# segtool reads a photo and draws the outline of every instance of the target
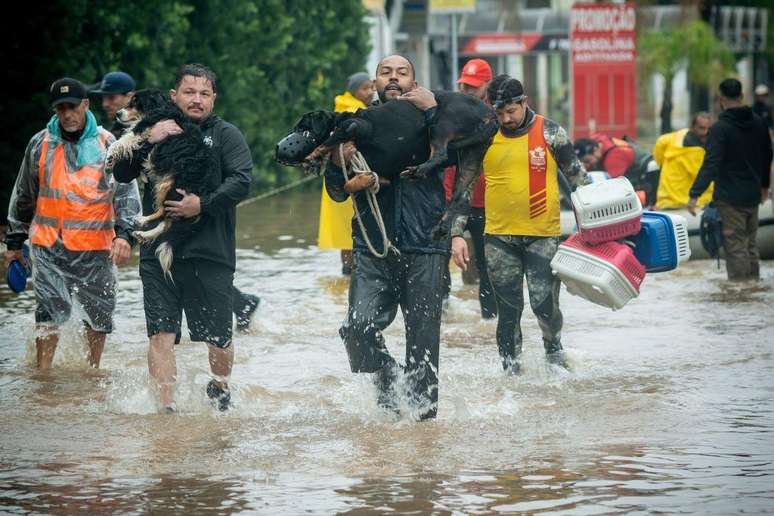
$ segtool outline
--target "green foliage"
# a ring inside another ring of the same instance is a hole
[[[643,71],[647,74],[660,74],[666,81],[671,81],[677,71],[684,67],[687,69],[688,79],[693,85],[712,86],[722,76],[733,72],[735,60],[732,51],[715,36],[710,26],[701,21],[691,21],[671,31],[650,31],[643,34],[638,40],[638,54]]]
[[[0,138],[6,143],[0,149],[2,178],[2,214],[7,206],[7,196],[29,138],[42,128],[51,115],[46,91],[53,80],[67,75],[89,83],[97,83],[106,72],[121,69],[131,74],[141,87],[172,88],[176,69],[186,62],[202,62],[214,70],[219,78],[215,112],[243,130],[255,160],[254,185],[258,189],[289,182],[299,175],[273,163],[272,156],[276,141],[286,133],[303,112],[314,109],[332,109],[333,96],[343,91],[346,77],[364,67],[370,39],[361,0],[142,0],[129,2],[114,0],[51,0],[25,12],[25,16],[15,18],[0,44],[6,75],[0,114],[7,123]],[[92,110],[99,113],[99,98],[92,99]]]

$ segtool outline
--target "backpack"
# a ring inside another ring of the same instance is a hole
[[[700,238],[702,246],[711,258],[717,258],[719,263],[719,252],[723,244],[722,225],[722,221],[718,210],[713,203],[709,203],[702,212],[699,228]]]

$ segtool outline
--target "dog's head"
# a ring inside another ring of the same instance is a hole
[[[312,162],[316,156],[309,160],[304,160],[320,147],[334,129],[336,120],[336,114],[326,111],[313,111],[303,115],[294,127],[292,132],[277,143],[275,150],[275,160],[281,164],[291,166],[303,166],[307,172],[313,172],[320,166],[315,166]]]
[[[117,117],[120,122],[125,125],[131,125],[146,117],[149,113],[159,113],[168,112],[174,110],[174,104],[168,95],[157,89],[143,89],[134,93],[129,103],[125,108],[118,111]]]

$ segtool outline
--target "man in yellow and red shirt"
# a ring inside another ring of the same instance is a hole
[[[74,296],[83,308],[90,366],[98,368],[107,333],[112,331],[116,279],[113,265],[122,265],[128,261],[133,240],[130,234],[135,216],[140,215],[140,200],[136,181],[119,185],[105,169],[106,148],[115,140],[112,134],[97,124],[90,110],[85,87],[76,79],[64,78],[56,81],[50,86],[49,97],[55,114],[44,129],[33,136],[29,143],[13,190],[9,207],[10,232],[7,237],[6,263],[16,260],[24,261],[21,249],[25,239],[30,238],[34,288],[37,305],[35,315],[38,332],[36,339],[38,369],[51,368],[58,339],[58,329],[70,316]]]
[[[559,306],[560,281],[551,271],[550,262],[557,250],[560,238],[559,171],[575,186],[585,183],[585,172],[564,129],[554,122],[535,113],[529,108],[522,84],[516,79],[503,75],[494,78],[486,93],[496,112],[500,128],[484,158],[483,169],[486,178],[485,249],[488,271],[497,302],[498,321],[496,338],[504,369],[513,374],[519,373],[522,342],[520,320],[523,309],[523,279],[526,274],[531,306],[537,318],[542,332],[545,351],[549,362],[566,367],[561,341],[562,316]],[[465,222],[463,216],[452,225],[452,254],[458,266],[466,269],[469,257],[466,241],[461,237]]]

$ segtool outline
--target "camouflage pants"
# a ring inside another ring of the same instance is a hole
[[[558,248],[559,237],[537,237],[502,235],[485,235],[485,248],[489,277],[497,300],[498,321],[496,338],[500,355],[503,361],[503,368],[508,369],[518,358],[522,349],[522,336],[520,321],[524,306],[523,279],[526,274],[531,308],[537,318],[542,332],[544,347],[547,354],[555,353],[562,350],[560,338],[563,320],[558,301],[560,288],[560,279],[552,274],[550,263]]]
[[[725,251],[728,280],[739,280],[759,278],[759,255],[756,243],[756,237],[758,226],[758,206],[748,207],[734,206],[722,201],[715,201],[718,210],[723,224],[723,246]]]

